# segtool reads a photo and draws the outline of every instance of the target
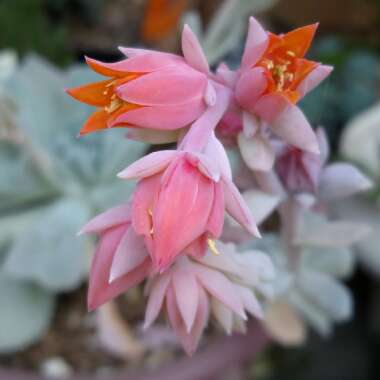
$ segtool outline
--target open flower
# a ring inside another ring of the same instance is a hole
[[[157,318],[161,309],[165,310],[171,324],[186,352],[190,355],[195,351],[208,320],[210,314],[229,335],[233,331],[245,331],[245,322],[247,318],[247,312],[258,318],[262,318],[262,310],[259,302],[254,292],[260,285],[260,272],[273,275],[273,267],[269,258],[259,252],[252,253],[247,255],[230,252],[216,256],[209,252],[204,259],[197,261],[192,260],[185,256],[178,258],[173,266],[164,273],[153,276],[146,289],[149,296],[145,318],[145,327],[149,327]],[[221,244],[217,247],[222,250],[226,247]]]
[[[270,138],[272,134],[284,141],[301,149],[318,154],[318,145],[314,132],[302,112],[296,105],[298,101],[328,76],[333,68],[303,58],[309,48],[317,28],[317,24],[306,26],[279,36],[265,31],[255,19],[251,17],[247,40],[240,68],[237,72],[231,72],[224,65],[219,68],[218,73],[225,83],[234,89],[236,105],[231,106],[221,124],[222,129],[229,120],[236,120],[236,115],[240,113],[241,131],[238,142],[248,166],[255,170],[268,170],[274,165],[274,151],[271,144]],[[255,152],[256,160],[249,152]]]
[[[88,300],[88,306],[89,310],[93,310],[144,280],[151,270],[151,261],[148,252],[145,247],[143,238],[135,234],[134,230],[131,226],[130,211],[130,205],[127,204],[115,207],[99,215],[86,224],[79,233],[92,233],[97,234],[100,238],[95,255],[92,262],[89,281]]]
[[[205,252],[207,243],[212,246],[214,239],[218,239],[222,233],[225,210],[250,232],[255,235],[259,235],[256,226],[244,201],[232,180],[231,170],[224,149],[218,140],[212,135],[203,152],[176,150],[161,151],[152,153],[137,161],[118,175],[122,178],[127,179],[136,178],[140,179],[132,200],[132,222],[136,233],[145,236],[146,244],[151,254],[155,266],[161,271],[165,270],[185,249],[194,256],[202,256]]]
[[[182,35],[182,45],[183,57],[171,54],[140,49],[126,48],[119,49],[130,58],[114,63],[103,63],[86,57],[87,63],[93,70],[106,77],[106,80],[71,89],[67,92],[76,99],[99,108],[90,117],[80,131],[80,135],[108,128],[119,127],[144,128],[150,130],[169,130],[176,130],[188,126],[199,118],[210,107],[218,108],[216,91],[229,91],[221,85],[209,80],[209,67],[198,41],[189,28],[185,25]]]

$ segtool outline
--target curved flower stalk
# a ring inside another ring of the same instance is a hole
[[[192,146],[191,139],[187,140],[188,144],[182,143],[183,149],[162,151],[152,153],[139,160],[120,173],[119,177],[126,179],[136,178],[140,180],[132,199],[132,222],[136,233],[145,237],[145,241],[151,255],[156,268],[162,271],[169,267],[180,253],[181,255],[185,249],[191,256],[200,257],[205,254],[207,243],[212,246],[214,240],[220,238],[223,228],[225,210],[252,234],[259,236],[256,225],[244,201],[232,180],[231,168],[226,154],[223,147],[212,133],[205,147],[202,152],[187,150],[187,146]]]
[[[172,54],[133,48],[119,48],[128,58],[116,63],[103,63],[86,57],[87,64],[95,71],[109,79],[67,90],[69,94],[79,101],[98,107],[96,111],[92,114],[80,131],[80,135],[115,127],[126,127],[134,129],[146,129],[145,133],[141,134],[132,132],[132,136],[154,142],[157,137],[157,131],[175,131],[187,127],[199,119],[209,110],[208,114],[215,112],[220,114],[220,107],[225,108],[221,110],[222,114],[227,106],[217,102],[218,96],[229,91],[228,89],[210,78],[209,66],[199,43],[189,27],[185,25],[182,35],[182,47],[183,57]],[[220,119],[213,121],[211,117],[210,121],[212,129]],[[166,138],[173,139],[173,133],[168,133]]]
[[[238,143],[247,164],[253,170],[270,170],[275,160],[275,153],[272,141],[272,136],[299,148],[314,153],[318,153],[318,144],[314,132],[300,109],[296,105],[299,100],[312,90],[331,73],[332,67],[308,60],[304,58],[309,48],[317,28],[318,24],[311,25],[300,28],[283,35],[275,35],[265,31],[255,19],[251,16],[247,39],[239,71],[233,72],[223,65],[218,68],[218,76],[233,89],[235,97],[235,103],[231,105],[229,111],[220,124],[221,134],[238,134]]]
[[[257,318],[262,318],[263,312],[254,290],[260,290],[262,277],[268,287],[268,280],[273,280],[273,266],[269,259],[263,254],[259,252],[252,252],[248,254],[240,255],[235,252],[228,252],[228,256],[215,256],[210,250],[203,259],[195,261],[185,256],[179,258],[169,270],[162,274],[157,274],[151,278],[147,285],[146,291],[149,296],[145,319],[145,327],[149,327],[157,318],[161,309],[165,310],[170,323],[180,340],[186,352],[190,355],[194,353],[210,316],[214,318],[223,329],[229,334],[233,331],[245,332],[245,325],[248,313]],[[217,246],[224,253],[224,248],[221,244]]]

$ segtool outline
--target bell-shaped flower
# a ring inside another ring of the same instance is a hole
[[[96,252],[92,262],[89,280],[88,300],[88,306],[89,310],[93,310],[139,283],[145,279],[151,271],[151,260],[144,244],[144,239],[136,234],[131,226],[130,209],[130,204],[124,204],[113,208],[99,215],[86,224],[79,233],[92,233],[99,236],[99,240]]]
[[[227,88],[209,78],[209,66],[199,43],[189,27],[185,25],[182,35],[182,47],[183,57],[172,54],[133,48],[119,48],[128,58],[116,63],[103,63],[86,57],[87,63],[93,70],[108,78],[102,81],[85,85],[67,90],[69,94],[76,99],[99,108],[90,117],[80,131],[80,135],[113,127],[129,127],[133,130],[142,128],[146,130],[143,138],[137,133],[132,133],[132,137],[153,140],[157,139],[157,130],[169,132],[183,128],[188,126],[198,119],[209,109],[216,112],[222,107],[228,107],[217,103],[217,94],[230,91]]]
[[[219,77],[234,90],[236,104],[229,109],[220,125],[225,129],[229,119],[234,121],[236,131],[236,109],[240,110],[240,133],[238,142],[244,158],[251,169],[267,171],[273,166],[275,154],[270,139],[272,135],[291,145],[313,153],[318,153],[318,143],[312,128],[296,103],[331,73],[332,67],[308,60],[304,58],[309,48],[318,25],[314,24],[297,29],[282,35],[275,35],[264,30],[256,20],[251,17],[246,45],[243,55],[240,69],[236,72],[230,72],[226,66],[221,66],[218,71]]]
[[[259,234],[250,212],[238,190],[232,181],[231,169],[224,149],[213,133],[202,152],[182,150],[168,150],[151,153],[131,165],[118,175],[125,179],[140,179],[132,199],[132,224],[137,234],[144,236],[153,261],[157,269],[163,272],[185,249],[194,256],[202,256],[205,252],[207,243],[212,245],[214,240],[220,237],[223,227],[225,210],[251,233],[255,235]]]
[[[215,255],[209,251],[203,260],[195,261],[184,255],[177,259],[171,268],[164,273],[153,276],[147,285],[146,292],[149,296],[145,317],[145,327],[149,327],[157,318],[161,309],[165,310],[170,323],[186,352],[191,355],[196,349],[210,316],[229,334],[233,331],[244,331],[248,313],[258,318],[262,318],[262,308],[254,292],[260,285],[260,272],[272,274],[273,267],[268,257],[263,259],[264,254],[258,253],[257,257],[229,252],[224,254],[223,250],[220,255]],[[218,249],[222,249],[224,245],[218,245]],[[248,279],[248,283],[243,280]]]

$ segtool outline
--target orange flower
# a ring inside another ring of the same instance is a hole
[[[308,50],[314,37],[318,24],[314,24],[296,29],[286,34],[278,36],[269,32],[269,39],[267,48],[264,54],[256,66],[260,66],[264,68],[268,83],[266,93],[280,93],[286,97],[294,104],[300,99],[301,95],[296,89],[300,84],[318,65],[318,63],[303,58]]]

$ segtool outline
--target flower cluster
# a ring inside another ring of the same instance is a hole
[[[182,56],[140,49],[120,48],[128,58],[116,63],[103,63],[86,57],[87,64],[94,70],[107,78],[102,81],[67,90],[72,97],[97,108],[80,131],[80,135],[116,127],[127,127],[129,138],[152,143],[176,142],[176,149],[160,151],[148,154],[119,173],[119,178],[139,180],[130,200],[96,217],[82,229],[82,233],[96,233],[100,238],[91,269],[88,302],[89,308],[94,309],[140,282],[147,280],[146,292],[148,297],[145,326],[152,324],[161,310],[165,310],[171,324],[188,354],[194,352],[210,315],[229,333],[234,330],[243,331],[248,312],[260,319],[263,313],[256,293],[262,298],[269,296],[274,271],[270,258],[258,251],[239,254],[232,245],[220,243],[226,212],[252,236],[260,236],[251,211],[233,181],[230,163],[222,142],[228,141],[238,145],[245,161],[252,170],[269,172],[274,166],[289,189],[315,190],[320,168],[313,160],[319,153],[318,138],[297,105],[298,101],[328,76],[332,68],[304,58],[318,25],[311,25],[277,36],[264,30],[255,19],[250,18],[248,36],[240,67],[234,72],[222,64],[215,72],[211,71],[198,41],[190,29],[185,25],[182,35]],[[284,156],[275,164],[276,157]],[[285,148],[279,152],[279,144]]]

